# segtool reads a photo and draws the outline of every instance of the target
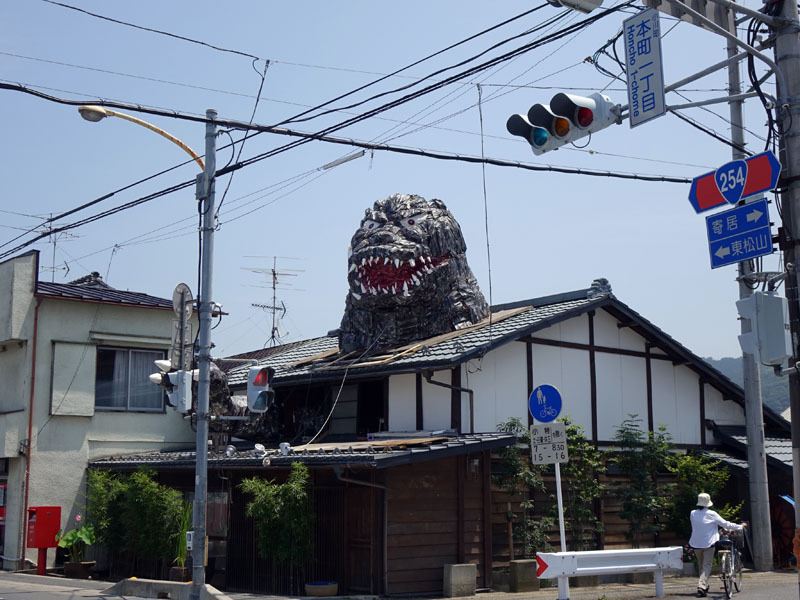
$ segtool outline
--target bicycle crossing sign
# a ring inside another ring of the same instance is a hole
[[[553,423],[537,423],[530,426],[531,450],[531,459],[533,464],[547,464],[564,463],[568,462],[567,438],[564,422],[555,422]]]

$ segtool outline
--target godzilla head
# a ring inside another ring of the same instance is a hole
[[[349,289],[345,313],[340,330],[340,347],[344,350],[375,345],[385,347],[431,336],[479,321],[487,315],[487,306],[466,261],[466,246],[459,225],[442,201],[436,200],[428,201],[417,195],[395,194],[374,204],[366,213],[351,241],[348,277]]]

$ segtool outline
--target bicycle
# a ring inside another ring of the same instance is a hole
[[[723,530],[720,539],[716,542],[715,547],[720,558],[721,566],[721,570],[720,577],[722,580],[725,596],[728,600],[732,597],[734,590],[740,593],[742,584],[742,564],[740,551],[744,545],[743,531],[735,531],[731,532]]]

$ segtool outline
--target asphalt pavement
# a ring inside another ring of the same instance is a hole
[[[0,570],[0,600],[81,600],[85,598],[97,598],[107,600],[138,600],[133,596],[108,595],[103,592],[113,584],[101,581],[67,579],[56,576],[41,576],[25,573],[14,573]],[[734,597],[777,600],[798,598],[798,575],[795,571],[744,572],[742,592]],[[639,584],[609,583],[593,587],[570,587],[570,598],[576,600],[631,600],[655,597],[655,583]],[[492,591],[479,593],[472,600],[558,600],[557,587],[550,587],[533,592],[513,593]],[[664,577],[664,600],[683,600],[695,596],[697,580],[693,577]],[[301,600],[301,596],[290,597],[228,592],[227,596],[234,600]],[[724,598],[719,578],[713,575],[708,599],[715,600]],[[340,596],[328,600],[364,600],[374,598],[374,596]],[[442,596],[419,596],[420,599],[438,599]]]

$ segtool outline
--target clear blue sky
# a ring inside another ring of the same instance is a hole
[[[688,185],[485,167],[486,200],[481,166],[379,152],[322,172],[319,167],[350,152],[348,148],[316,141],[237,171],[223,205],[215,243],[214,297],[229,314],[213,332],[217,356],[261,348],[270,336],[271,316],[251,304],[271,302],[270,280],[257,270],[271,268],[274,255],[281,271],[297,270],[296,276],[282,278],[278,299],[289,309],[280,326],[288,341],[321,335],[339,326],[347,290],[347,247],[365,209],[376,200],[400,191],[443,200],[460,222],[468,247],[468,259],[488,300],[502,303],[588,287],[594,278],[607,277],[618,297],[700,356],[738,356],[735,267],[710,270],[704,221],[687,202]],[[418,1],[384,2],[139,1],[134,3],[68,0],[67,4],[117,19],[271,60],[254,121],[272,125],[539,5],[535,2]],[[629,9],[602,19],[585,30],[338,132],[339,136],[445,152],[481,155],[526,163],[693,178],[730,161],[731,149],[670,115],[630,130],[627,121],[595,134],[584,149],[568,147],[535,158],[526,143],[505,133],[506,117],[563,90],[581,94],[602,90],[620,104],[628,103],[623,82],[606,77],[585,61],[618,32]],[[0,4],[0,78],[64,98],[94,101],[101,98],[201,115],[214,107],[222,118],[250,120],[260,79],[249,58],[107,21],[39,0],[8,0]],[[5,116],[3,152],[4,180],[0,244],[55,215],[184,161],[183,151],[144,128],[113,118],[94,124],[81,120],[75,108],[0,89]],[[71,231],[52,244],[38,242],[44,267],[57,266],[53,280],[64,283],[96,269],[112,286],[169,298],[176,283],[184,280],[197,293],[197,245],[195,193],[189,188]],[[721,37],[666,17],[662,21],[665,82],[671,83],[726,57]],[[393,77],[347,100],[361,100],[456,64],[560,14],[564,10],[547,5],[528,16]],[[70,222],[195,177],[197,166],[191,163],[64,220]],[[203,153],[204,125],[139,114]],[[757,152],[764,149],[765,114],[755,100],[745,107],[748,147]],[[726,105],[689,110],[684,114],[729,137]],[[695,100],[723,95],[727,76],[719,73],[687,86],[684,97]],[[402,94],[392,94],[382,100],[289,127],[314,132]],[[552,27],[519,38],[485,54],[491,58],[586,17],[572,11]],[[242,159],[261,154],[290,140],[263,133],[245,143]],[[620,68],[606,55],[599,64],[617,75]],[[477,83],[482,84],[483,140],[478,108]],[[219,151],[218,167],[231,160],[230,148]],[[778,269],[778,254],[763,261],[766,269]],[[668,104],[685,103],[679,95],[669,94]],[[228,181],[217,181],[218,202]]]

